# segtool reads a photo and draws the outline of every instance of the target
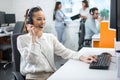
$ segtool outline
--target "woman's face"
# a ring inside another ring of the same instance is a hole
[[[44,11],[37,11],[39,12],[34,12],[32,19],[33,20],[33,24],[35,28],[39,28],[38,29],[43,31],[43,29],[45,25],[45,16],[43,12]]]
[[[86,3],[82,2],[82,7],[86,7]]]
[[[60,3],[58,6],[58,9],[61,9],[62,7],[62,5]]]

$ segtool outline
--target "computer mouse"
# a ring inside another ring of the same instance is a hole
[[[4,31],[1,31],[0,33],[4,33]]]
[[[107,55],[111,57],[113,56],[111,54],[107,52],[103,52],[102,55]]]

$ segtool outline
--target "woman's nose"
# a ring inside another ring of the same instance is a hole
[[[42,25],[46,24],[45,23],[45,20],[43,20],[39,23]]]
[[[45,20],[42,20],[42,23],[45,24]]]

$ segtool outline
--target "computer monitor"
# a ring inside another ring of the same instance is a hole
[[[120,41],[120,0],[111,0],[111,4],[110,17],[110,28],[116,29],[116,41]]]
[[[117,2],[117,7],[116,11],[117,9],[116,13],[117,11],[116,17],[117,15],[116,20],[116,25],[117,23],[116,27],[117,31],[116,29],[116,35],[117,39],[116,37],[117,41],[120,41],[120,0],[117,0],[116,4]]]
[[[116,8],[117,8],[116,3],[118,1],[114,0],[111,0],[111,1],[110,5],[111,3],[110,10],[110,28],[115,29],[116,29],[116,20],[117,22],[116,17],[117,19],[116,13],[117,15]]]
[[[0,10],[0,28],[2,23],[3,25],[5,22],[5,12],[1,12]]]
[[[10,23],[15,23],[16,22],[15,15],[16,14],[5,14],[5,23],[8,24],[8,27]]]

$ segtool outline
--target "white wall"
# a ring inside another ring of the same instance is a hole
[[[5,11],[7,13],[13,13],[13,0],[0,0],[0,11]]]

